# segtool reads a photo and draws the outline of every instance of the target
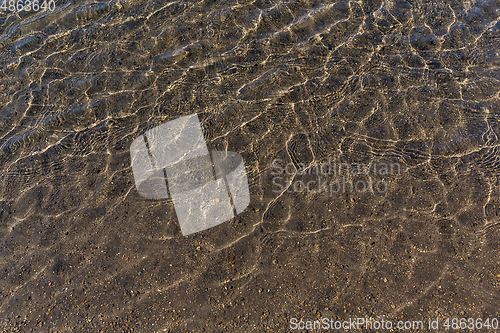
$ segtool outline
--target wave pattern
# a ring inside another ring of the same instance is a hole
[[[308,319],[361,317],[419,320],[423,312],[446,317],[496,317],[500,303],[498,255],[499,225],[500,37],[500,2],[492,0],[465,2],[446,0],[433,2],[396,0],[322,1],[123,1],[77,2],[68,0],[51,13],[0,13],[0,328],[5,332],[139,331],[286,332],[291,317]],[[181,236],[171,201],[160,202],[141,198],[134,188],[129,155],[130,143],[144,131],[166,121],[198,112],[210,149],[238,151],[245,158],[252,196],[250,208],[229,222],[187,238]],[[319,193],[273,192],[273,163],[277,158],[297,168],[335,159],[346,163],[400,163],[403,172],[385,177],[389,185],[385,194],[346,193],[330,196]]]

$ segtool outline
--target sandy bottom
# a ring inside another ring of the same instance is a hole
[[[376,320],[423,320],[426,330],[429,320],[452,318],[495,318],[500,306],[500,197],[500,139],[500,4],[496,1],[361,1],[324,3],[312,1],[164,2],[150,0],[88,3],[57,1],[55,12],[0,12],[0,332],[289,332],[295,319],[307,321],[330,319],[343,321],[360,317]],[[233,151],[243,155],[250,187],[251,203],[242,214],[218,226],[186,237],[182,236],[172,200],[145,199],[138,194],[131,169],[130,144],[142,133],[160,124],[195,112],[199,117],[209,150]]]

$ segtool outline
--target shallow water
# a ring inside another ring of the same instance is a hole
[[[329,2],[303,1],[162,2],[158,1],[57,1],[55,12],[0,12],[0,296],[0,326],[4,332],[187,332],[287,332],[293,317],[305,320],[363,318],[393,320],[421,320],[498,317],[500,303],[499,214],[500,48],[500,1],[390,1],[366,0]],[[172,201],[141,198],[136,189],[131,167],[130,145],[140,134],[164,122],[197,112],[210,150],[239,152],[244,158],[250,187],[251,204],[244,212],[222,225],[185,237],[181,234]],[[317,166],[327,163],[377,165],[379,172],[348,176],[317,173]],[[385,191],[357,191],[337,182],[385,183]],[[303,188],[308,181],[327,182],[326,191],[316,192]],[[383,164],[399,166],[399,170],[381,174]]]

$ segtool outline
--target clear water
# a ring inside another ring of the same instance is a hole
[[[499,229],[500,33],[500,2],[496,1],[239,1],[112,1],[94,2],[57,0],[54,12],[0,12],[0,326],[4,332],[289,332],[292,318],[307,320],[365,318],[393,320],[417,320],[497,317],[500,303]],[[193,112],[198,114],[210,150],[235,151],[243,156],[250,185],[251,204],[242,214],[219,226],[185,237],[181,234],[172,201],[141,198],[135,187],[130,162],[130,143],[150,128]],[[319,165],[350,166],[350,171],[322,174]],[[351,190],[349,180],[362,189],[371,182],[373,191]],[[356,164],[370,169],[362,175],[351,172]],[[383,165],[399,167],[382,173]]]

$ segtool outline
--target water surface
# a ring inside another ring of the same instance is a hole
[[[202,332],[287,332],[292,318],[315,320],[322,318],[344,319],[362,317],[391,320],[424,320],[453,317],[491,318],[498,316],[500,272],[498,263],[499,215],[500,47],[499,1],[262,1],[57,1],[55,12],[0,12],[0,319],[0,326],[4,332]],[[135,187],[129,158],[131,141],[152,127],[197,112],[210,150],[235,151],[243,155],[250,184],[251,204],[242,214],[220,226],[183,238],[171,200],[142,199]],[[333,194],[293,190],[294,181],[316,180],[315,175],[282,174],[293,185],[277,192],[273,182],[277,158],[284,164],[311,167],[334,159],[340,163],[399,164],[402,172],[371,176],[388,184],[384,193],[345,191]]]

